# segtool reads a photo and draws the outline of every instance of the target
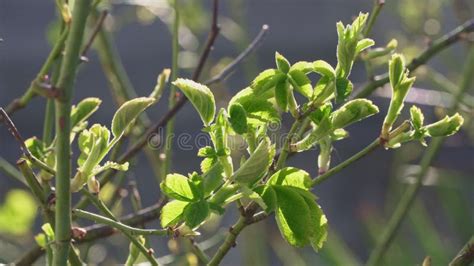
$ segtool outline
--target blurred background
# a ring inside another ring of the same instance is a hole
[[[272,219],[248,227],[239,238],[237,245],[224,260],[223,265],[359,265],[366,261],[375,241],[380,234],[407,184],[411,182],[410,175],[416,172],[424,147],[417,143],[410,143],[399,149],[387,151],[380,149],[359,161],[316,188],[315,192],[330,224],[329,240],[321,252],[316,254],[311,248],[296,249],[285,243]],[[373,5],[373,0],[258,0],[220,1],[219,20],[222,30],[213,49],[201,80],[206,80],[221,69],[244,49],[266,23],[271,28],[263,44],[224,82],[211,87],[217,98],[218,106],[224,106],[235,93],[245,87],[261,70],[274,67],[274,54],[277,50],[292,62],[322,59],[336,65],[336,22],[340,20],[347,24],[361,11],[370,12]],[[426,183],[386,256],[385,265],[420,265],[425,256],[430,255],[434,265],[446,265],[474,231],[474,160],[473,91],[471,87],[463,105],[465,125],[460,133],[448,138],[429,171]],[[155,86],[157,75],[165,68],[171,68],[171,30],[173,15],[172,0],[113,0],[105,25],[113,34],[117,50],[133,87],[140,96],[147,96]],[[0,84],[0,106],[5,106],[23,93],[35,76],[49,52],[57,31],[54,0],[0,0]],[[423,51],[429,43],[474,16],[474,2],[469,0],[400,0],[386,2],[371,35],[377,46],[384,46],[393,38],[398,39],[398,48],[409,60]],[[41,224],[36,215],[37,209],[29,192],[20,182],[0,171],[0,262],[10,262],[34,245],[34,236],[39,233]],[[406,107],[416,104],[423,109],[427,123],[442,118],[452,96],[445,91],[459,84],[468,48],[467,42],[461,42],[445,50],[416,72],[417,80]],[[181,0],[179,77],[191,77],[209,30],[211,1]],[[89,62],[81,67],[76,84],[74,103],[86,97],[100,97],[103,101],[100,109],[89,121],[108,125],[117,107],[96,51],[89,52]],[[350,128],[351,137],[336,143],[332,165],[338,164],[364,147],[377,137],[389,102],[380,89],[370,97],[381,109],[381,113]],[[113,209],[118,215],[133,212],[130,201],[130,181],[136,182],[143,206],[153,205],[160,198],[159,185],[144,155],[140,155],[126,175],[121,190],[121,204]],[[80,248],[83,254],[87,254],[89,262],[107,265],[124,262],[128,253],[128,242],[123,236],[117,235]],[[12,117],[23,137],[41,136],[44,116],[45,101],[35,97],[26,108],[15,113]],[[236,220],[238,213],[232,205],[221,220],[216,220],[205,225],[198,240],[209,254],[213,253],[230,225]],[[177,240],[161,241],[155,237],[151,245],[163,263],[181,265],[196,261]],[[199,146],[187,151],[176,148],[173,154],[173,171],[185,174],[199,169],[200,160],[196,156]],[[188,104],[176,117],[176,133],[199,134],[202,124],[192,106]],[[17,144],[4,125],[0,125],[0,157],[13,164],[21,154]],[[305,169],[315,177],[317,170],[317,152],[311,151],[291,158],[287,164]],[[368,74],[363,63],[359,61],[350,75],[357,91],[368,81]],[[151,121],[157,121],[167,110],[168,89],[161,102],[147,111]],[[387,71],[386,58],[374,63],[374,73],[378,75]],[[288,132],[291,120],[284,117],[281,130]],[[160,227],[157,221],[146,225],[150,228]]]

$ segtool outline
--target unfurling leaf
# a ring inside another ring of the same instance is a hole
[[[452,135],[458,131],[462,125],[464,121],[463,117],[457,113],[455,115],[451,116],[447,116],[441,120],[432,124],[426,126],[426,130],[428,135],[434,137],[448,136]]]
[[[163,228],[177,224],[181,219],[182,218],[185,207],[190,203],[188,202],[176,200],[174,200],[167,203],[163,207],[161,211],[160,220],[161,225]]]
[[[252,89],[246,88],[234,96],[229,103],[229,106],[239,103],[243,107],[246,112],[247,118],[247,123],[249,127],[251,126],[253,127],[281,120],[277,111],[273,106],[273,105],[268,99],[265,95],[257,96]],[[272,93],[274,90],[271,90]]]
[[[314,63],[305,61],[300,61],[298,62],[297,62],[291,66],[290,71],[293,70],[297,70],[302,72],[306,74],[310,73],[310,72],[314,71]]]
[[[286,74],[281,71],[277,69],[267,69],[260,73],[252,82],[250,87],[254,91],[255,95],[260,97],[262,95],[272,88],[280,81],[286,79]]]
[[[336,74],[334,68],[328,63],[322,60],[318,60],[313,63],[313,68],[314,72],[321,74],[323,76],[329,77],[330,79],[334,79]]]
[[[194,196],[189,179],[185,176],[178,174],[168,174],[165,179],[165,180],[161,182],[160,187],[163,193],[167,195],[168,197],[183,201],[192,201],[194,198]]]
[[[84,99],[75,106],[72,107],[71,114],[71,128],[73,128],[79,124],[80,123],[88,119],[99,107],[102,101],[98,98],[94,98],[90,97],[92,98],[86,98]]]
[[[275,89],[275,98],[278,106],[285,112],[288,110],[288,104],[291,91],[290,90],[289,84],[287,80],[285,80],[276,84]]]
[[[238,134],[242,134],[246,133],[248,129],[247,122],[246,112],[242,105],[238,103],[231,105],[229,109],[229,121],[231,125],[233,130]]]
[[[155,87],[149,96],[149,98],[154,98],[155,102],[157,102],[160,100],[166,86],[165,86],[169,79],[170,73],[171,75],[171,70],[169,69],[165,69],[158,75],[157,79],[157,83]]]
[[[311,83],[311,81],[306,75],[306,74],[301,71],[294,69],[289,72],[290,80],[291,83],[295,90],[297,91],[307,98],[311,98],[313,91]]]
[[[248,185],[253,184],[262,178],[267,171],[273,159],[274,152],[274,148],[272,147],[269,138],[264,138],[266,139],[262,140],[255,150],[240,168],[233,174],[232,179],[239,183]]]
[[[122,136],[129,125],[148,107],[154,102],[154,98],[140,97],[141,98],[136,98],[128,101],[121,105],[115,114],[112,120],[111,129],[113,135],[117,140]]]
[[[277,51],[275,54],[275,59],[277,67],[279,70],[287,74],[290,69],[290,64],[288,60],[279,53]]]
[[[339,109],[332,113],[331,117],[333,126],[335,129],[339,128],[343,128],[355,122],[359,121],[375,114],[379,112],[378,107],[373,104],[370,100],[362,99],[357,99],[348,102],[339,108]]]
[[[343,78],[337,78],[336,81],[336,102],[342,102],[346,100],[350,95],[353,89],[353,85],[351,81],[350,82],[347,78],[341,77]]]
[[[402,55],[398,54],[394,54],[389,62],[389,76],[392,89],[392,96],[389,108],[382,127],[381,134],[381,138],[387,140],[389,136],[389,132],[399,115],[404,106],[404,102],[409,90],[412,86],[415,81],[415,77],[408,78],[409,71],[405,69],[405,64]]]
[[[185,95],[196,109],[198,112],[204,124],[207,126],[214,120],[216,109],[214,96],[210,89],[206,86],[188,79],[182,79],[180,78],[173,82],[173,85],[177,86]]]
[[[366,38],[361,40],[357,43],[356,50],[356,55],[357,55],[361,52],[370,47],[374,45],[375,43],[372,39]]]
[[[290,150],[295,152],[299,152],[310,149],[311,148],[319,141],[330,134],[332,129],[333,129],[332,124],[329,118],[330,117],[324,117],[316,127],[314,130],[313,130],[301,140],[298,142],[290,146]]]
[[[410,114],[412,123],[415,129],[418,130],[423,126],[424,120],[424,116],[420,109],[417,107],[416,106],[412,106],[410,109]]]

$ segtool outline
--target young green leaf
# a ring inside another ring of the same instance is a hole
[[[275,98],[278,106],[285,112],[288,110],[288,103],[291,91],[290,90],[289,84],[287,80],[285,80],[276,84],[275,89]]]
[[[314,69],[314,63],[309,62],[305,61],[301,61],[297,62],[291,66],[290,71],[295,70],[297,70],[302,72],[305,74],[307,74],[313,71]]]
[[[113,136],[117,139],[121,137],[124,133],[128,126],[148,107],[154,102],[154,98],[140,97],[141,98],[136,98],[126,102],[118,109],[114,116],[112,120],[111,129]]]
[[[161,211],[160,220],[161,225],[163,228],[177,224],[181,219],[183,215],[184,210],[189,203],[189,202],[182,201],[176,200],[174,200],[169,202],[164,205]]]
[[[335,89],[336,95],[336,102],[342,102],[346,100],[350,95],[351,94],[353,89],[353,85],[351,81],[346,78],[342,77],[343,78],[337,78],[336,81],[336,91]]]
[[[289,73],[288,72],[290,68],[290,64],[288,60],[279,53],[277,51],[275,54],[275,59],[277,67],[279,70],[285,73]]]
[[[220,187],[220,186],[223,182],[224,178],[223,173],[223,168],[220,163],[215,163],[203,176],[204,197],[210,195],[213,191]]]
[[[456,115],[451,116],[447,116],[441,120],[435,123],[426,126],[426,130],[428,135],[434,137],[448,136],[452,135],[458,131],[462,125],[464,121],[463,117],[458,113],[454,114]]]
[[[358,42],[356,48],[356,55],[357,55],[361,52],[370,47],[374,45],[375,43],[372,39],[366,38],[359,41]]]
[[[229,107],[237,103],[241,104],[246,112],[247,118],[247,124],[254,127],[272,122],[276,122],[280,120],[279,114],[270,101],[268,101],[268,98],[263,95],[257,96],[253,91],[248,89],[244,89],[234,96],[229,103]],[[271,90],[272,92],[275,90]]]
[[[319,75],[325,76],[331,79],[334,79],[336,74],[334,69],[330,64],[323,60],[318,60],[314,62],[313,63],[313,68],[314,72],[321,74]]]
[[[122,164],[116,162],[108,161],[104,164],[104,165],[95,167],[93,170],[91,175],[97,175],[104,171],[111,169],[113,169],[119,171],[128,171],[129,165],[128,161]]]
[[[299,152],[307,150],[311,148],[319,141],[323,138],[327,136],[331,133],[332,127],[331,121],[328,117],[324,117],[314,130],[313,130],[301,140],[299,142],[295,143],[290,146],[290,150],[294,152]]]
[[[404,57],[400,54],[393,54],[391,59],[389,62],[389,77],[392,88],[396,88],[397,86],[403,78],[405,71],[405,62]]]
[[[28,138],[30,139],[25,140],[25,145],[31,154],[35,157],[41,160],[45,157],[45,153],[44,144],[42,141],[35,137]]]
[[[255,95],[260,96],[265,93],[272,88],[280,81],[286,79],[286,74],[283,72],[277,69],[267,69],[260,73],[252,82],[250,87],[251,87],[255,94]]]
[[[370,100],[362,99],[356,99],[351,101],[350,101],[343,105],[339,109],[332,113],[331,118],[333,126],[335,129],[339,128],[343,128],[353,123],[361,120],[371,116],[379,112],[379,110],[377,106],[373,104]]]
[[[248,129],[247,122],[247,115],[245,110],[241,104],[237,103],[232,105],[231,105],[229,109],[229,121],[231,125],[233,130],[238,134],[242,134],[246,133]]]
[[[214,96],[210,89],[206,86],[193,81],[188,79],[182,79],[180,78],[173,82],[173,85],[177,86],[181,90],[194,106],[198,112],[204,124],[207,126],[214,120],[216,109]]]
[[[423,126],[424,119],[424,115],[423,114],[419,108],[415,106],[412,106],[410,109],[410,114],[412,123],[415,129],[418,130]]]
[[[102,101],[98,98],[94,98],[90,97],[92,98],[86,98],[84,99],[75,106],[72,107],[71,114],[71,128],[73,128],[79,124],[80,123],[88,119],[99,107]]]
[[[315,251],[319,251],[323,246],[324,243],[327,239],[328,221],[321,208],[316,202],[308,197],[303,197],[309,209],[310,219],[311,223],[308,225],[311,229],[311,233],[309,237],[311,245]]]
[[[161,182],[160,187],[163,193],[167,195],[168,197],[183,201],[193,201],[194,197],[190,183],[187,177],[179,174],[168,174],[165,179],[165,180]]]
[[[311,81],[306,75],[306,74],[301,71],[294,69],[289,72],[290,80],[290,82],[296,91],[297,91],[307,98],[311,98],[313,91],[311,83]]]
[[[265,138],[266,139],[262,140],[256,149],[239,169],[233,174],[232,179],[239,183],[244,184],[253,184],[262,178],[267,171],[273,159],[274,150],[269,139]]]
[[[263,210],[267,213],[271,213],[276,209],[277,203],[277,199],[276,194],[272,186],[270,185],[262,185],[255,188],[254,191],[259,194],[261,198],[264,202],[266,206],[267,207]]]
[[[311,223],[311,217],[309,209],[303,197],[298,193],[289,187],[281,186],[272,186],[275,192],[277,197],[278,204],[275,215],[278,227],[284,239],[293,246],[302,247],[309,243],[309,238],[311,230],[309,226]]]
[[[184,218],[186,225],[193,229],[194,228],[198,226],[208,217],[209,213],[209,204],[204,200],[200,200],[200,201],[189,203],[184,209]]]
[[[267,184],[272,185],[290,186],[299,188],[307,190],[311,187],[311,178],[309,174],[305,171],[297,168],[291,167],[287,167],[282,169],[281,169],[271,176],[267,183]]]

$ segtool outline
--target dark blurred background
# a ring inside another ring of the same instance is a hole
[[[269,220],[249,227],[239,239],[237,247],[224,259],[224,265],[356,265],[365,261],[400,196],[424,149],[419,143],[413,143],[396,150],[378,150],[340,173],[333,179],[317,187],[315,191],[330,223],[329,242],[319,255],[308,249],[294,249],[281,240],[276,225]],[[274,66],[274,52],[278,51],[291,61],[324,59],[335,66],[337,37],[335,24],[340,20],[347,24],[361,11],[370,12],[374,2],[370,0],[258,0],[233,0],[221,2],[219,22],[223,28],[206,67],[204,81],[243,50],[264,24],[270,25],[269,34],[259,49],[224,82],[211,88],[218,98],[218,105],[222,106],[238,91],[248,85],[258,72]],[[472,115],[472,104],[462,133],[448,138],[429,172],[429,178],[388,255],[387,265],[409,265],[420,264],[425,255],[431,255],[438,259],[433,265],[445,265],[474,231],[474,157]],[[119,54],[138,95],[145,96],[151,92],[162,69],[171,67],[171,24],[174,12],[167,0],[114,0],[106,26],[113,30]],[[40,68],[51,48],[48,37],[52,35],[56,18],[54,1],[20,0],[0,0],[0,87],[0,106],[4,106],[23,93]],[[409,59],[420,53],[430,41],[453,29],[474,14],[473,1],[423,0],[387,1],[370,36],[382,47],[394,37],[398,40],[398,49]],[[468,46],[459,42],[429,61],[429,68],[422,68],[415,87],[421,89],[413,98],[424,112],[427,122],[438,120],[449,97],[430,78],[433,68],[458,85]],[[182,0],[182,16],[180,68],[179,76],[188,77],[194,68],[209,29],[210,19],[210,1]],[[94,49],[89,55],[90,62],[82,66],[77,78],[74,101],[93,96],[104,100],[100,109],[89,121],[109,125],[116,106]],[[348,129],[352,137],[336,143],[332,165],[339,163],[364,147],[378,135],[388,103],[386,98],[373,95],[372,99],[382,109],[380,114]],[[0,260],[11,261],[32,245],[40,225],[38,220],[32,228],[13,234],[0,226]],[[15,113],[12,118],[25,138],[42,135],[45,101],[35,97],[26,108]],[[128,245],[125,237],[115,236],[107,240],[99,241],[89,248],[89,260],[103,264],[123,262],[127,255]],[[159,187],[144,156],[140,155],[137,163],[126,175],[136,181],[145,207],[155,203],[159,197]],[[202,124],[192,106],[188,104],[177,116],[176,133],[199,134]],[[172,171],[183,173],[199,170],[196,146],[192,151],[174,150]],[[0,156],[12,164],[21,154],[18,145],[2,124],[0,130]],[[317,154],[313,151],[292,157],[287,164],[301,167],[316,176]],[[221,224],[207,226],[198,241],[205,240],[234,222],[237,216],[235,208],[230,207]],[[19,182],[0,172],[0,206],[10,190],[26,188]],[[357,91],[367,80],[364,65],[358,62],[351,75]],[[167,92],[161,102],[146,113],[156,122],[167,110]],[[166,255],[174,244],[156,241],[152,244],[158,257]],[[116,211],[125,214],[130,212],[130,201],[125,197],[123,209]],[[282,131],[288,131],[290,119],[283,119]],[[375,73],[384,73],[387,67],[383,63]],[[186,259],[180,258],[173,263],[184,264]],[[149,227],[159,227],[157,221]]]

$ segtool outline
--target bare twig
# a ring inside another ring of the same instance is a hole
[[[108,14],[108,12],[109,11],[106,10],[102,11],[96,23],[95,27],[94,27],[90,36],[88,40],[84,46],[81,53],[81,58],[85,58],[93,43],[96,37],[100,31],[106,18]]]
[[[411,62],[407,67],[408,70],[413,71],[430,60],[431,58],[458,41],[466,34],[474,31],[474,18],[465,23],[431,43],[430,47],[429,47],[422,53],[418,57],[414,58]],[[374,81],[369,83],[363,88],[358,92],[356,93],[354,98],[362,98],[367,97],[375,90],[381,86],[389,82],[388,72],[384,74],[376,77],[375,76]]]
[[[18,142],[20,146],[20,149],[30,162],[49,173],[54,175],[55,173],[54,169],[51,168],[47,165],[31,154],[27,147],[26,148],[25,142],[15,125],[7,113],[4,109],[0,107],[0,116],[10,132]]]

